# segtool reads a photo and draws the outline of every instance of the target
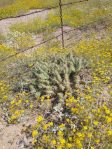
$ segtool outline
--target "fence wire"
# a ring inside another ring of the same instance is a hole
[[[23,14],[15,16],[8,17],[4,18],[1,18],[0,21],[8,19],[18,18],[31,15],[34,14],[41,13],[47,10],[50,10],[59,8],[59,5],[55,5],[57,6],[47,7],[41,10],[32,12],[30,13]],[[80,0],[78,1],[73,2],[75,1],[71,2],[62,4],[64,3],[61,3],[61,5],[62,7],[74,4],[83,2],[88,1],[90,0]]]
[[[62,38],[62,46],[64,49],[64,30],[63,29],[64,25],[63,20],[62,7],[74,4],[84,2],[89,0],[83,0],[77,1],[73,2],[75,1],[71,2],[62,4],[62,2],[63,1],[59,0],[59,5],[52,7],[46,8],[42,10],[33,12],[28,14],[19,15],[15,17],[10,17],[1,19],[1,20],[13,18],[18,18],[23,16],[27,16],[35,13],[40,13],[47,10],[53,9],[60,8],[60,16],[61,26],[60,24],[61,30],[61,34],[51,38],[40,43],[30,47],[26,49],[17,49],[22,51],[18,52],[15,52],[17,53],[10,55],[7,57],[0,60],[0,63],[6,61],[6,60],[18,55],[19,54],[20,54],[32,49],[33,48],[39,47],[39,46],[44,44],[52,40],[61,36]],[[44,29],[48,29],[46,28],[41,28]]]

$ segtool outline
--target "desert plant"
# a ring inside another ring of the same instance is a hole
[[[35,97],[46,95],[48,95],[48,94],[52,97],[64,97],[65,93],[68,92],[72,93],[73,94],[75,93],[76,85],[78,80],[77,79],[78,74],[81,68],[83,68],[86,63],[85,62],[85,61],[74,56],[72,55],[74,54],[69,54],[65,56],[60,55],[54,56],[50,56],[49,59],[45,60],[39,60],[37,61],[32,69],[30,81],[28,79],[27,87]]]
[[[16,32],[12,32],[7,35],[5,43],[8,47],[13,48],[19,51],[20,50],[22,50],[32,46],[35,44],[35,40],[34,39],[35,37],[31,34],[27,34],[23,32],[21,33],[17,31]]]

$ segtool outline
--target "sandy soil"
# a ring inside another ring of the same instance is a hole
[[[23,129],[24,129],[24,125],[27,126],[34,124],[35,124],[35,119],[36,115],[32,115],[28,114],[30,115],[26,115],[23,117],[23,121],[18,124],[7,125],[4,121],[0,119],[0,149],[26,149],[24,148],[30,149],[30,147],[31,139],[27,138],[26,137],[24,133],[22,133]]]
[[[40,17],[41,19],[45,19],[46,18],[48,14],[51,10],[47,10],[42,12],[32,14],[27,16],[23,16],[18,18],[12,18],[4,19],[0,21],[0,32],[6,35],[7,35],[7,32],[8,34],[10,30],[9,29],[11,25],[18,23],[27,22],[31,20],[32,22],[32,20],[37,18]],[[31,13],[35,11],[40,11],[40,9],[36,10],[31,10],[27,13]]]

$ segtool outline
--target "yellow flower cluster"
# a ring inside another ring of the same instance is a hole
[[[41,8],[46,7],[48,7],[48,5],[51,6],[55,4],[55,1],[53,0],[54,1],[45,0],[47,1],[41,0],[36,1],[38,0],[31,0],[33,1],[27,0],[15,0],[13,3],[2,8],[1,6],[0,11],[0,18],[4,18],[12,16],[21,15],[21,13],[24,13],[31,9]]]
[[[8,100],[8,96],[9,90],[10,89],[9,85],[7,85],[5,81],[0,81],[0,104],[2,102],[6,102],[4,101]]]
[[[0,44],[0,59],[6,58],[8,55],[13,54],[16,52],[14,49],[9,48],[3,44]]]
[[[97,105],[97,99],[95,99],[91,96],[89,96],[89,97],[85,94],[80,94],[81,96],[77,98],[72,97],[74,96],[69,96],[66,100],[66,110],[70,110],[69,117],[70,118],[65,118],[65,119],[64,123],[61,123],[57,125],[54,121],[46,122],[47,121],[43,116],[39,116],[35,119],[37,123],[32,127],[32,136],[33,140],[32,144],[35,149],[38,146],[42,147],[40,148],[45,148],[45,146],[49,146],[47,147],[52,148],[64,149],[65,147],[68,149],[78,148],[79,149],[87,148],[89,145],[91,149],[96,148],[100,145],[103,148],[107,147],[106,146],[110,141],[111,135],[112,137],[112,132],[111,128],[112,118],[111,107],[109,107],[108,102],[101,103],[101,105]],[[58,129],[57,128],[56,132],[51,131],[57,127]],[[90,99],[88,100],[87,101],[87,96]],[[82,97],[84,98],[82,102]],[[87,90],[84,91],[87,93]],[[90,93],[89,90],[88,93]],[[72,117],[76,116],[75,117],[75,118]]]
[[[31,109],[32,111],[33,105],[32,101],[28,100],[27,97],[28,99],[28,94],[25,92],[21,92],[23,93],[17,93],[19,94],[15,95],[16,96],[12,98],[7,101],[8,103],[7,107],[8,111],[7,110],[8,114],[9,112],[8,123],[17,123],[21,117],[24,113],[26,109],[27,106],[27,109]]]

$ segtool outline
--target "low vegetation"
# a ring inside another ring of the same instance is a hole
[[[66,7],[63,7],[63,18],[64,24],[65,26],[78,27],[84,26],[90,24],[92,25],[93,23],[103,21],[111,22],[111,18],[112,8],[111,2],[107,2],[111,5],[110,6],[109,8],[106,2],[105,4],[105,0],[104,2],[103,0],[97,4],[97,8],[95,2],[94,4],[92,0],[90,2],[81,4],[81,7],[79,4],[71,6],[69,6],[66,10]],[[54,14],[54,12],[50,12],[45,20],[38,18],[32,21],[30,21],[27,23],[19,24],[15,24],[10,27],[11,31],[16,31],[29,33],[33,33],[38,34],[36,33],[41,33],[44,31],[50,30],[51,31],[55,31],[53,30],[59,28],[60,24],[60,17],[59,12],[57,9]]]
[[[88,41],[85,40],[81,41],[70,53],[70,49],[63,53],[63,51],[55,48],[51,50],[51,55],[50,52],[47,56],[43,56],[42,48],[37,53],[36,59],[31,61],[31,56],[27,62],[24,67],[18,64],[18,69],[22,68],[21,69],[21,73],[23,70],[24,73],[20,75],[14,72],[13,77],[13,83],[16,82],[17,83],[14,88],[16,92],[16,95],[12,96],[13,95],[3,81],[1,82],[2,100],[6,106],[7,111],[8,115],[7,119],[8,123],[15,123],[19,122],[27,110],[37,109],[37,113],[36,124],[29,127],[25,127],[24,133],[28,135],[32,138],[32,148],[44,148],[49,146],[49,148],[64,148],[66,147],[71,149],[75,147],[79,149],[82,148],[100,148],[105,149],[106,147],[111,148],[111,137],[112,133],[111,126],[112,119],[111,110],[111,77],[111,53],[112,55],[111,46],[111,40],[108,38],[102,40],[92,39]],[[80,59],[85,59],[85,63]],[[24,71],[29,69],[29,71],[25,73]],[[17,79],[20,80],[19,82],[15,80]],[[10,96],[9,97],[8,92],[10,92]],[[42,55],[40,60],[40,55]],[[75,53],[75,57],[73,56]]]
[[[43,1],[45,0],[31,0],[33,1],[27,0],[18,0],[12,1],[13,3],[12,2],[11,4],[11,0],[6,0],[4,1],[1,1],[1,5],[5,4],[5,2],[6,1],[6,3],[8,3],[10,4],[0,8],[0,16],[1,20],[3,18],[7,18],[7,17],[20,15],[24,13],[29,11],[31,9],[36,9],[52,7],[53,6],[58,5],[59,2],[56,0],[48,1],[50,0]],[[68,2],[68,0],[63,0],[63,4],[65,2]]]
[[[89,35],[85,32],[85,36],[77,42],[73,40],[73,44],[66,48],[60,48],[60,41],[52,41],[34,49],[22,53],[22,51],[36,44],[35,38],[37,34],[42,35],[43,39],[49,36],[52,37],[59,27],[60,23],[58,12],[49,13],[48,18],[44,20],[39,19],[39,18],[31,22],[11,26],[11,32],[5,37],[1,33],[0,38],[0,58],[1,60],[11,55],[16,54],[15,56],[1,62],[0,71],[0,107],[3,111],[2,118],[8,125],[15,125],[24,122],[28,115],[31,122],[33,117],[35,121],[30,123],[32,124],[25,123],[21,132],[29,142],[26,142],[25,147],[36,149],[107,149],[111,149],[112,143],[111,139],[112,137],[112,72],[112,42],[111,44],[112,37],[111,30],[112,32],[111,17],[110,15],[111,9],[110,1],[99,1],[91,0],[90,4],[85,3],[79,6],[78,4],[67,9],[72,13],[68,13],[64,7],[64,24],[70,27],[79,27],[86,27],[82,29],[88,28],[89,25],[91,29],[94,21],[98,27],[98,21],[105,22],[105,26],[102,30],[102,35],[96,30]],[[5,7],[3,11],[0,7],[0,12],[5,11],[1,18],[14,15],[17,15],[21,8],[25,11],[35,8],[40,8],[47,6],[49,2],[49,6],[56,4],[56,1],[48,1],[44,3],[38,2],[38,7],[35,0],[29,2],[28,0],[20,2],[21,1],[17,0],[13,3]],[[28,5],[24,6],[27,1]],[[48,26],[48,30],[44,29]],[[15,53],[20,52],[20,55]],[[14,7],[15,11],[11,8]],[[8,14],[7,12],[11,10]]]

